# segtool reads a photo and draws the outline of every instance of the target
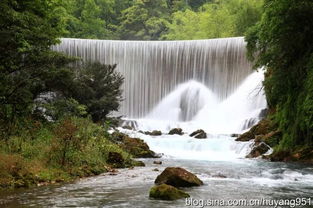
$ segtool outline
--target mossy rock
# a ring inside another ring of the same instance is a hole
[[[135,161],[137,160],[133,161],[133,165],[139,167],[145,167],[145,163],[141,161]]]
[[[131,154],[136,158],[152,158],[156,157],[154,152],[150,150],[149,146],[142,140],[138,138],[136,138],[124,137],[122,144],[120,144],[120,147],[126,151]]]
[[[267,137],[270,137],[271,132],[276,132],[276,135],[274,136],[278,136],[278,132],[275,128],[272,121],[268,119],[264,119],[254,126],[248,131],[239,136],[236,140],[237,141],[249,141],[256,138],[259,135],[270,135]]]
[[[149,197],[151,198],[163,200],[175,200],[183,198],[187,198],[191,196],[190,195],[170,185],[165,184],[161,184],[153,187],[150,189]]]
[[[243,142],[245,141],[249,141],[255,138],[255,136],[252,132],[248,131],[249,132],[246,132],[239,136],[235,141],[239,141]]]
[[[194,174],[182,168],[178,167],[168,167],[156,178],[155,183],[159,185],[162,184],[166,184],[171,185],[175,187],[185,187],[198,186],[203,185],[203,182]]]

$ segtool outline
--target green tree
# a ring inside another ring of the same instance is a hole
[[[112,37],[112,32],[108,28],[108,24],[104,18],[106,17],[104,13],[112,11],[112,6],[110,2],[98,0],[98,4],[95,0],[85,0],[75,1],[67,0],[69,1],[64,1],[63,6],[66,8],[67,14],[63,14],[66,16],[67,23],[66,27],[68,32],[65,37],[80,38],[99,39],[103,39]]]
[[[65,89],[66,82],[61,81],[70,77],[71,72],[63,67],[73,60],[63,55],[50,50],[51,45],[58,43],[57,37],[62,35],[64,26],[59,15],[59,1],[55,0],[28,0],[22,1],[8,0],[4,0],[0,2],[0,62],[0,124],[6,126],[14,121],[17,117],[29,114],[32,110],[33,102],[36,97],[41,93],[53,90]]]
[[[210,3],[205,4],[197,11],[193,11],[189,9],[185,11],[179,11],[172,14],[171,23],[167,25],[169,29],[167,33],[163,36],[166,39],[172,40],[179,39],[183,40],[188,39],[201,39],[216,38],[238,36],[243,36],[249,27],[253,26],[260,18],[262,11],[262,0],[252,0],[248,1],[240,0],[225,0],[221,1],[213,1]]]
[[[313,89],[313,22],[313,2],[310,0],[287,0],[283,1],[275,0],[265,0],[265,11],[260,22],[250,30],[246,38],[248,45],[249,56],[255,61],[257,67],[266,66],[266,78],[264,82],[267,100],[270,108],[275,109],[274,118],[280,129],[284,133],[278,149],[285,150],[292,150],[298,145],[312,145],[313,141],[313,99],[312,95]]]
[[[120,37],[121,39],[138,40],[156,40],[166,31],[166,27],[169,11],[166,0],[136,0],[133,6],[128,8],[122,12],[121,23],[119,29]]]
[[[122,99],[121,94],[122,92],[120,88],[122,84],[124,79],[121,74],[115,71],[116,65],[104,65],[100,63],[96,62],[94,63],[83,63],[81,67],[77,69],[78,74],[76,80],[76,87],[73,89],[72,96],[75,99],[81,104],[85,105],[87,107],[86,111],[90,114],[95,122],[104,121],[107,115],[112,111],[117,111],[119,107],[120,102]]]

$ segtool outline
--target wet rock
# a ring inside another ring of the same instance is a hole
[[[170,185],[165,184],[161,184],[153,187],[150,189],[149,197],[151,198],[165,200],[173,200],[190,197],[190,195]]]
[[[171,135],[177,134],[178,135],[183,135],[183,132],[181,128],[174,128],[170,130],[168,134]]]
[[[192,137],[196,138],[201,139],[207,138],[207,135],[205,131],[201,129],[198,130],[190,134],[189,136]]]
[[[274,127],[273,128],[272,123],[271,121],[267,119],[262,119],[257,125],[253,126],[250,130],[239,136],[236,140],[237,141],[249,141],[256,138],[257,135],[265,135],[272,131],[273,131]]]
[[[212,176],[212,177],[217,178],[228,178],[226,176],[220,173],[217,174]]]
[[[151,132],[148,131],[144,132],[144,134],[152,136],[158,136],[162,135],[162,132],[158,130],[155,130]]]
[[[270,148],[270,147],[263,142],[261,142],[261,143],[253,147],[253,148],[250,153],[245,157],[247,158],[255,158],[260,156],[266,153]]]
[[[246,132],[238,137],[235,141],[239,141],[244,142],[245,141],[249,141],[255,138],[255,136],[252,132],[248,131],[249,132]]]
[[[123,157],[120,153],[116,152],[109,152],[108,156],[107,163],[113,165],[115,167],[123,167],[124,162],[124,158]]]
[[[158,168],[154,168],[153,171],[159,171],[159,169]]]
[[[166,184],[171,185],[175,187],[185,187],[198,186],[203,185],[203,182],[195,175],[182,168],[178,167],[168,167],[156,178],[155,183],[159,185],[162,184]]]
[[[162,161],[153,161],[153,164],[156,164],[161,165],[162,163]]]
[[[263,108],[259,114],[259,118],[262,119],[266,117],[268,113],[268,109],[266,107],[264,110]]]
[[[234,133],[229,136],[233,137],[239,137],[241,135],[239,134]]]

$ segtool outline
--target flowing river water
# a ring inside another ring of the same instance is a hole
[[[203,186],[192,188],[185,188],[184,191],[188,192],[193,199],[215,200],[264,199],[268,200],[273,199],[290,199],[303,198],[307,199],[313,195],[313,167],[302,166],[298,164],[280,163],[271,163],[260,160],[256,160],[240,159],[232,161],[210,161],[188,160],[168,158],[162,158],[163,165],[154,165],[152,159],[143,159],[147,167],[137,167],[131,170],[125,169],[120,170],[117,175],[104,174],[99,176],[83,179],[70,184],[41,187],[31,189],[23,190],[8,191],[0,194],[1,207],[143,207],[141,208],[153,207],[157,208],[164,207],[187,207],[185,199],[174,201],[167,201],[153,200],[148,197],[149,189],[153,186],[155,178],[165,167],[172,166],[176,166],[183,167],[192,172],[198,175],[200,179],[204,182]],[[223,174],[227,178],[220,178],[215,175]],[[253,206],[256,207],[273,207],[271,206]],[[155,167],[160,171],[154,171]],[[313,207],[308,205],[303,207]]]

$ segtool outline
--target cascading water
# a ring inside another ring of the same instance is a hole
[[[249,125],[257,122],[260,111],[267,107],[261,86],[263,78],[262,72],[253,72],[251,64],[245,57],[246,52],[244,38],[233,38],[187,41],[119,41],[99,40],[63,39],[60,45],[54,46],[54,50],[61,51],[73,56],[79,56],[86,60],[97,61],[107,64],[117,64],[117,70],[123,74],[125,78],[123,89],[125,99],[119,112],[128,118],[128,123],[132,117],[134,126],[139,130],[160,130],[164,133],[175,127],[181,127],[187,134],[200,128],[206,131],[211,139],[200,141],[192,138],[187,135],[178,138],[166,135],[158,140],[136,133],[136,136],[142,137],[153,150],[177,157],[181,155],[187,158],[221,159],[223,154],[225,160],[239,156],[243,156],[247,145],[238,144],[231,138],[219,135],[224,134],[238,133],[247,127],[247,120]]]
[[[224,99],[231,95],[235,90],[248,75],[252,73],[251,67],[251,63],[247,61],[245,54],[246,52],[244,39],[240,37],[238,38],[232,38],[186,41],[122,41],[100,40],[72,39],[62,39],[61,44],[53,47],[54,50],[61,51],[73,56],[81,57],[85,60],[98,61],[108,64],[117,64],[117,70],[123,74],[125,78],[123,89],[125,99],[121,106],[120,113],[129,118],[141,118],[145,116],[166,96],[174,90],[177,86],[190,80],[194,80],[208,87],[215,95],[220,100]]]

